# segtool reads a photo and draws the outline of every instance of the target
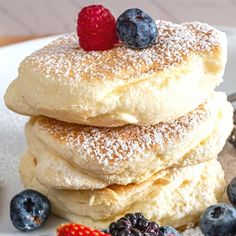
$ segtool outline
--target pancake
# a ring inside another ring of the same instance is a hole
[[[113,184],[125,185],[131,183],[136,183],[141,182],[149,178],[156,173],[172,166],[185,166],[194,165],[209,160],[209,157],[214,157],[221,151],[232,128],[232,107],[226,100],[226,96],[222,93],[214,93],[210,98],[193,111],[171,123],[160,123],[154,126],[148,126],[144,127],[133,125],[128,125],[123,127],[109,128],[99,128],[66,123],[45,117],[36,117],[31,119],[26,126],[26,133],[29,152],[35,157],[38,164],[35,171],[36,178],[41,183],[45,185],[60,189],[101,189]]]
[[[124,186],[120,185],[113,185],[103,189],[97,190],[59,190],[40,184],[35,177],[35,168],[38,164],[34,161],[34,157],[27,152],[21,160],[20,169],[21,177],[25,187],[37,190],[46,195],[50,200],[52,204],[52,209],[55,214],[65,218],[73,222],[80,223],[97,228],[105,228],[113,221],[129,212],[141,212],[149,219],[156,221],[162,225],[171,225],[177,228],[193,225],[197,223],[200,215],[208,206],[220,201],[224,190],[225,184],[223,171],[219,163],[215,159],[197,165],[179,168],[171,168],[163,171],[157,176],[153,176],[145,182],[138,184],[132,184]]]
[[[23,115],[34,116],[44,115],[55,119],[72,123],[106,127],[119,126],[127,124],[154,125],[160,122],[168,122],[173,121],[191,111],[204,101],[221,81],[226,61],[226,38],[225,34],[206,24],[195,22],[180,24],[175,24],[165,21],[157,21],[158,34],[155,45],[142,50],[127,48],[124,44],[119,44],[111,50],[86,52],[78,47],[78,39],[74,33],[62,37],[53,42],[29,56],[20,64],[18,77],[10,85],[5,94],[5,101],[8,108]]]

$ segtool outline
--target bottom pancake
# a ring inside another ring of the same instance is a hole
[[[37,164],[37,160],[27,152],[21,160],[20,171],[22,180],[26,188],[31,188],[39,191],[47,196],[51,201],[54,213],[73,222],[81,223],[92,227],[101,228],[107,227],[109,223],[129,212],[141,212],[148,218],[157,222],[162,225],[171,225],[177,228],[183,228],[197,223],[200,215],[206,207],[221,200],[225,187],[224,174],[220,164],[216,159],[192,166],[177,168],[172,168],[162,171],[148,179],[147,181],[138,184],[120,185],[114,185],[98,190],[60,190],[42,185],[35,177],[35,168]]]

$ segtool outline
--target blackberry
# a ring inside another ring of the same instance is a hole
[[[132,225],[136,225],[137,223],[137,218],[134,214],[130,213],[128,214],[125,215],[125,216],[128,220],[129,218],[129,222],[130,221]]]
[[[143,230],[144,230],[148,227],[149,223],[149,221],[147,219],[143,218],[141,219],[137,222],[137,225],[136,225],[138,229]]]
[[[123,230],[119,232],[119,236],[131,236],[132,235],[129,229],[126,228],[124,229]]]
[[[148,233],[150,234],[152,233],[156,235],[157,232],[159,236],[162,236],[160,229],[157,223],[152,221],[148,223],[148,225],[144,231],[144,233]]]
[[[140,49],[148,47],[154,44],[156,40],[157,34],[157,28],[156,24],[152,18],[146,13],[141,10],[136,8],[132,8],[127,10],[119,16],[117,20],[116,25],[117,34],[120,40],[130,47],[136,49]]]
[[[162,236],[163,234],[160,230],[158,224],[145,218],[142,213],[138,213],[132,214],[134,213],[129,213],[115,222],[112,222],[109,227],[109,233],[113,236],[127,236],[131,235],[140,236]]]
[[[236,149],[236,111],[235,109],[233,116],[234,127],[228,139],[229,143],[231,143]]]
[[[41,227],[48,218],[51,212],[51,205],[48,199],[42,194],[34,190],[27,189],[14,196],[10,203],[10,218],[13,225],[19,230],[26,232],[35,230]]]
[[[135,228],[134,228],[130,230],[132,236],[133,235],[138,236],[142,236],[143,235],[141,231]]]
[[[145,217],[144,216],[142,213],[135,213],[134,216],[135,216],[137,220],[139,220]]]
[[[124,229],[129,228],[132,226],[131,222],[126,219],[122,219],[118,221],[117,224],[117,228],[120,230]]]

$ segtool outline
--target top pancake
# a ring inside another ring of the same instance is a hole
[[[26,58],[20,65],[18,78],[10,85],[5,97],[6,104],[11,109],[24,115],[44,115],[67,122],[100,126],[118,126],[131,123],[146,125],[173,120],[187,113],[195,108],[205,100],[209,94],[221,80],[226,60],[226,39],[225,34],[205,24],[194,22],[179,25],[164,21],[157,21],[158,35],[155,45],[145,49],[139,50],[128,48],[122,44],[117,45],[112,50],[87,52],[78,47],[78,40],[75,34],[69,34],[55,41]],[[192,102],[188,101],[190,97]]]

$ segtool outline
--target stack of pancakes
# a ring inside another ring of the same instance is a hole
[[[21,114],[32,116],[25,127],[28,149],[21,161],[20,168],[21,177],[25,187],[35,189],[46,195],[51,201],[54,213],[70,220],[95,227],[107,227],[109,223],[129,212],[141,212],[147,217],[163,225],[167,224],[180,228],[197,223],[200,214],[208,206],[221,200],[225,185],[224,174],[217,158],[232,128],[232,106],[228,103],[224,93],[214,92],[215,87],[221,82],[226,62],[226,35],[206,24],[196,22],[179,25],[164,21],[157,21],[158,35],[155,46],[140,50],[131,49],[121,44],[110,50],[85,52],[78,45],[78,40],[75,34],[69,34],[55,41],[26,58],[20,65],[18,78],[12,82],[5,95],[6,104],[12,110]]]

